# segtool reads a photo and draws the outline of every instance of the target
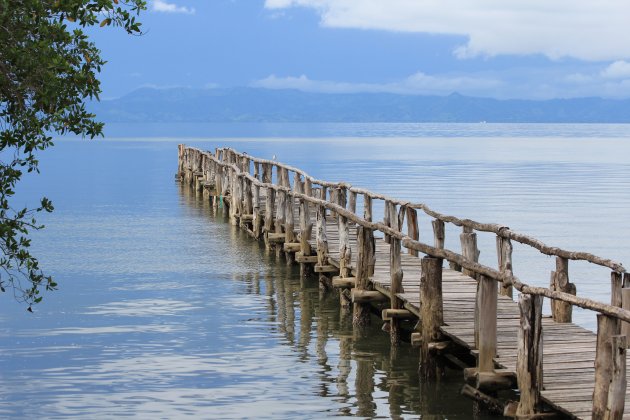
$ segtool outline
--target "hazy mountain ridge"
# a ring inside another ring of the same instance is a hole
[[[340,94],[312,93],[295,90],[276,90],[257,88],[237,88],[203,89],[178,88],[164,89],[142,88],[120,98],[91,103],[89,108],[97,114],[99,120],[107,122],[481,122],[596,123],[630,123],[630,100],[617,100],[597,98],[559,99],[541,101],[527,100],[505,100],[471,97],[455,94],[447,96],[425,96],[382,93],[362,93]]]

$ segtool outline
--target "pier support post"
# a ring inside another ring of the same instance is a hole
[[[411,207],[407,207],[406,211],[407,213],[407,233],[410,238],[416,241],[420,240],[419,239],[419,231],[417,211]],[[417,250],[408,249],[409,254],[416,256],[420,255]]]
[[[611,381],[608,393],[607,405],[606,409],[605,418],[613,420],[621,420],[623,417],[627,384],[626,373],[626,351],[628,338],[622,334],[611,337],[612,356]]]
[[[434,236],[434,247],[440,249],[444,249],[445,239],[445,228],[444,221],[440,220],[441,219],[432,220],[432,224]]]
[[[370,267],[369,267],[371,251],[373,244],[373,235],[370,229],[358,226],[357,231],[358,253],[356,275],[356,289],[361,290],[369,290],[369,273]],[[370,322],[370,316],[369,303],[357,303],[353,304],[353,325],[358,326],[368,325]]]
[[[264,220],[264,235],[265,243],[267,250],[270,250],[272,246],[269,240],[269,233],[273,232],[274,225],[273,218],[273,214],[275,195],[275,191],[270,187],[266,187],[265,211]]]
[[[556,259],[556,270],[551,272],[550,289],[555,291],[559,291],[576,295],[576,289],[575,284],[569,282],[568,267],[568,260],[565,258],[557,256]],[[572,305],[567,302],[551,300],[551,305],[552,315],[555,322],[562,323],[568,323],[572,322]]]
[[[403,281],[403,271],[401,265],[401,240],[393,237],[390,240],[390,305],[391,309],[403,309],[401,300],[398,298],[397,294],[403,292],[402,279]],[[393,316],[390,322],[390,336],[392,346],[398,346],[400,343],[400,320]]]
[[[300,252],[303,257],[309,257],[311,254],[311,247],[309,241],[311,238],[313,225],[310,219],[310,209],[309,202],[303,199],[299,199],[299,208],[300,230],[299,234]],[[300,182],[300,192],[310,197],[312,196],[312,187],[311,180],[305,177],[304,182]],[[303,262],[300,262],[300,272],[302,277],[305,277],[310,274],[311,265]]]
[[[513,248],[511,242],[508,238],[504,238],[500,236],[496,236],[496,242],[499,272],[500,271],[505,274],[512,275],[512,254]],[[511,284],[502,283],[500,287],[500,295],[513,297],[513,289]]]
[[[480,252],[477,246],[477,236],[475,232],[470,228],[464,225],[463,231],[460,235],[460,239],[462,252],[463,257],[468,260],[474,262],[478,262]],[[467,269],[463,269],[462,273],[468,276],[475,278],[475,273]]]
[[[542,316],[542,306],[543,300],[541,296],[521,294],[519,299],[520,319],[520,326],[518,334],[517,375],[518,387],[520,391],[520,400],[516,412],[516,416],[532,416],[538,412],[540,401],[540,393],[543,388],[543,367],[542,363],[543,357]]]
[[[321,268],[328,265],[328,242],[326,230],[326,210],[324,206],[318,205],[316,215],[316,235],[317,267]],[[319,281],[320,289],[325,290],[329,290],[332,286],[330,280],[324,273],[320,272],[319,277]],[[326,189],[322,185],[320,199],[325,199],[326,195]]]
[[[437,362],[429,347],[431,343],[439,340],[441,336],[440,327],[444,324],[443,313],[442,280],[442,267],[443,263],[442,259],[426,256],[421,259],[421,276],[420,293],[421,311],[420,315],[422,328],[421,357],[421,376],[426,379],[432,380],[438,376],[437,367]]]
[[[475,327],[476,343],[478,350],[478,372],[494,372],[494,359],[497,349],[497,283],[495,280],[482,275],[480,276],[477,290]]]
[[[621,349],[616,348],[613,353],[613,344],[612,337],[618,335],[620,328],[619,321],[615,318],[607,316],[603,314],[597,314],[597,342],[595,364],[595,382],[592,400],[593,401],[592,410],[593,419],[621,418],[621,415],[617,417],[606,417],[609,402],[609,398],[614,398],[614,395],[609,395],[610,391],[615,392],[615,387],[611,387],[613,376],[613,366],[614,360]],[[624,387],[624,397],[621,398],[622,404],[625,397],[625,385]],[[612,401],[611,406],[616,405]],[[623,354],[625,359],[625,350]]]
[[[374,235],[372,230],[369,230],[368,234],[369,236],[369,245],[367,258],[368,262],[368,275],[373,277],[375,266],[375,259],[376,255],[375,246]],[[364,219],[369,222],[372,222],[372,197],[368,194],[364,194]]]
[[[622,308],[626,310],[630,310],[630,273],[624,273],[621,293],[622,297]],[[621,320],[621,335],[628,336],[627,345],[630,346],[630,323]]]
[[[346,216],[339,215],[338,218],[339,240],[339,263],[340,277],[345,278],[350,277],[351,269],[351,255],[352,253],[350,243],[348,220]],[[346,203],[346,189],[342,187],[337,189],[337,204],[345,209]]]

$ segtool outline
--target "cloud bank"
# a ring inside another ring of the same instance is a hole
[[[311,8],[320,15],[322,25],[330,27],[366,29],[437,34],[459,35],[467,37],[468,41],[453,52],[461,58],[510,54],[517,55],[541,54],[553,59],[568,57],[591,61],[606,61],[630,59],[630,26],[627,21],[630,14],[630,2],[613,0],[426,0],[265,0],[265,7],[276,11],[293,7]]]
[[[169,3],[163,0],[154,0],[152,10],[156,12],[169,13],[192,14],[196,12],[194,8],[190,8],[185,6],[179,6],[173,3]]]
[[[305,74],[298,77],[279,77],[272,75],[252,83],[252,86],[270,89],[294,89],[309,92],[332,93],[356,93],[360,92],[434,95],[441,95],[456,92],[472,95],[480,95],[487,96],[489,92],[501,86],[501,82],[497,80],[464,76],[432,76],[419,72],[399,81],[388,83],[358,83],[310,80]]]

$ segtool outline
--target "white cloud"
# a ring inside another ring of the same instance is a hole
[[[457,35],[468,37],[468,42],[453,51],[460,58],[479,56],[543,54],[553,59],[569,57],[592,61],[606,61],[630,58],[630,26],[627,21],[630,14],[630,2],[618,0],[421,0],[266,0],[265,8],[277,10],[292,7],[308,7],[320,14],[322,26]]]
[[[173,13],[189,14],[193,14],[196,12],[194,8],[190,7],[183,6],[179,6],[173,3],[169,3],[163,0],[154,0],[152,10],[156,12]]]
[[[305,74],[298,77],[279,77],[272,75],[252,83],[252,86],[273,89],[295,89],[310,92],[333,93],[354,93],[361,92],[436,95],[444,95],[456,92],[464,94],[489,96],[498,88],[502,86],[502,82],[488,78],[465,76],[433,76],[418,72],[402,80],[388,83],[357,83],[311,80]]]
[[[621,61],[616,61],[611,64],[607,67],[601,72],[601,76],[605,78],[612,79],[625,79],[630,78],[630,63],[620,60]]]

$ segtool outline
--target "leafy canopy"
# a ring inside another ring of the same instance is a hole
[[[131,35],[142,33],[136,18],[140,11],[146,8],[145,0],[0,0],[0,291],[12,290],[16,299],[25,302],[31,312],[32,305],[41,301],[41,290],[54,290],[58,287],[54,280],[40,269],[38,261],[30,252],[29,231],[43,228],[34,217],[39,211],[52,212],[53,206],[45,196],[37,208],[15,208],[12,204],[15,188],[24,172],[39,172],[37,153],[53,145],[51,135],[71,133],[92,138],[102,135],[103,124],[96,121],[95,116],[87,111],[85,105],[87,100],[99,98],[100,86],[97,76],[104,64],[99,51],[84,32],[86,27],[118,26]]]

